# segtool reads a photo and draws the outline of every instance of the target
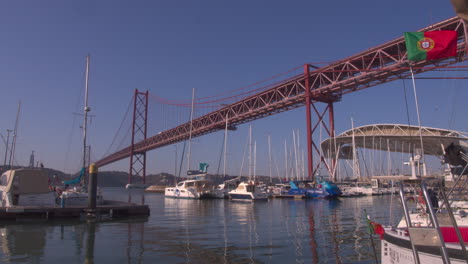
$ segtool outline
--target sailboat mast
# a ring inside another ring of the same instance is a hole
[[[255,183],[256,181],[256,141],[254,141],[254,157],[253,166],[254,164],[253,171],[253,176]]]
[[[223,176],[226,177],[226,163],[227,147],[227,139],[228,123],[228,114],[227,112],[226,117],[225,131],[224,140],[224,153],[223,170]]]
[[[412,66],[410,64],[410,70],[412,78],[413,89],[416,107],[417,116],[418,120],[419,132],[421,148],[421,154],[423,166],[423,174],[425,177],[426,173],[426,168],[424,151],[422,134],[422,130],[420,114],[419,107],[418,98],[416,90],[415,80]],[[419,169],[419,164],[418,167]]]
[[[299,180],[298,163],[298,156],[297,152],[296,137],[294,129],[293,131],[293,145],[294,149],[295,165],[295,174],[296,180]]]
[[[271,148],[271,137],[272,136],[268,135],[268,146],[269,164],[270,184],[272,181],[272,165]]]
[[[288,164],[287,157],[288,159],[287,148],[287,142],[285,138],[284,146],[284,150],[285,164],[285,179],[289,179],[288,174]]]
[[[187,157],[187,171],[190,170],[191,156],[191,148],[192,130],[192,124],[193,120],[194,104],[195,90],[193,87],[192,92],[192,100],[191,109],[190,120],[189,137],[189,143]]]
[[[248,158],[249,162],[249,180],[251,180],[252,174],[252,134],[251,125],[249,125],[249,154]]]
[[[18,103],[18,108],[15,123],[15,127],[13,133],[12,145],[10,149],[10,157],[9,166],[11,170],[13,168],[14,158],[16,148],[16,144],[18,131],[19,118],[21,110],[21,99]]]
[[[90,57],[88,54],[86,57],[86,73],[85,88],[84,109],[84,114],[83,135],[83,168],[86,168],[86,161],[87,135],[87,121],[88,113],[90,109],[88,105],[88,87],[89,81],[88,83],[89,77],[89,69]]]
[[[353,160],[353,176],[357,176],[357,178],[360,182],[362,179],[361,180],[360,166],[358,160],[355,139],[354,126],[354,122],[353,118],[351,118],[352,132],[353,130],[352,137],[352,142]]]

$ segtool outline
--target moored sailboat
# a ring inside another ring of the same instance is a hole
[[[229,199],[237,201],[268,201],[268,196],[260,187],[259,189],[258,183],[255,179],[255,159],[254,162],[254,180],[252,180],[251,173],[252,156],[251,158],[252,150],[251,151],[252,142],[252,135],[251,126],[249,126],[249,149],[250,147],[249,154],[249,181],[240,182],[234,190],[228,192]],[[256,147],[254,147],[254,151],[256,154]],[[256,156],[254,153],[254,160]]]
[[[78,205],[86,205],[88,202],[88,193],[86,189],[82,184],[87,175],[86,176],[86,172],[87,142],[87,134],[88,114],[91,110],[88,104],[88,92],[89,70],[90,57],[88,54],[86,57],[86,74],[84,106],[83,135],[83,161],[82,168],[80,172],[79,176],[72,180],[64,182],[65,188],[63,191],[59,190],[61,192],[59,196],[61,206]],[[97,194],[97,204],[103,204],[104,200],[100,189],[98,187]],[[77,185],[72,188],[68,186],[72,184]]]

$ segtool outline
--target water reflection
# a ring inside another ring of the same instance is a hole
[[[142,263],[145,250],[144,246],[145,236],[144,237],[145,231],[145,222],[137,223],[131,222],[126,223],[127,229],[127,247],[126,249],[127,263]]]
[[[94,264],[94,257],[95,237],[95,233],[96,229],[95,222],[93,221],[89,221],[86,225],[87,237],[86,244],[85,259],[85,263],[88,264]]]
[[[38,262],[44,254],[44,249],[46,245],[46,238],[47,230],[43,229],[37,229],[35,226],[27,224],[28,225],[6,225],[0,228],[1,238],[1,247],[4,257],[4,262]]]

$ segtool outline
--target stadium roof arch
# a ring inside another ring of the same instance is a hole
[[[344,132],[333,138],[327,139],[321,142],[321,148],[325,157],[337,157],[343,159],[352,159],[353,136],[356,148],[363,148],[384,151],[407,153],[421,153],[421,138],[422,140],[424,154],[439,156],[444,155],[444,149],[452,143],[468,149],[468,133],[451,130],[427,127],[423,127],[399,124],[372,124],[351,129]]]

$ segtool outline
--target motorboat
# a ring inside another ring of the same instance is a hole
[[[256,185],[254,181],[245,181],[247,182],[242,182],[233,190],[229,192],[228,193],[229,199],[233,200],[242,201],[267,201],[268,199],[268,195],[264,192]]]
[[[48,185],[49,179],[46,171],[38,169],[16,169],[12,170],[9,170],[3,173],[0,177],[0,187],[1,207],[27,206],[55,206],[56,202],[56,193],[50,189]]]
[[[224,198],[229,198],[229,197],[228,193],[236,188],[240,180],[240,177],[237,177],[232,179],[224,181],[223,183],[218,185],[218,190],[222,191],[224,196]]]

